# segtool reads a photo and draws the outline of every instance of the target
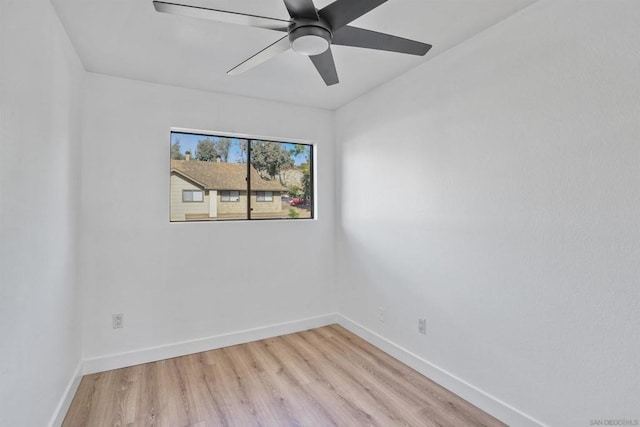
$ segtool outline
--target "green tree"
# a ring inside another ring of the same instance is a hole
[[[292,167],[294,163],[290,152],[285,148],[283,144],[265,141],[252,141],[251,146],[251,160],[252,164],[256,169],[262,178],[268,178],[273,179],[280,174],[281,170]]]
[[[215,161],[218,154],[214,142],[208,138],[204,140],[199,140],[196,148],[195,157],[197,160],[204,161]]]
[[[203,140],[199,140],[196,149],[195,159],[202,161],[216,161],[217,157],[220,157],[221,161],[226,162],[228,161],[231,144],[231,140],[228,138],[221,138],[214,140],[208,138]]]
[[[239,154],[237,154],[236,162],[238,163],[242,163],[242,164],[246,163],[247,144],[247,140],[238,140],[239,150],[240,150]]]
[[[171,145],[170,158],[173,160],[184,160],[184,156],[181,152],[180,141],[179,139],[175,139],[177,140],[172,144]]]
[[[299,218],[300,214],[299,211],[293,208],[290,208],[288,212],[288,216],[291,218]]]
[[[298,144],[293,144],[293,148],[289,150],[289,152],[292,158],[297,156],[306,152],[307,162],[309,159],[308,149],[309,148],[304,145]]]
[[[224,162],[228,162],[229,153],[231,144],[231,140],[228,138],[221,138],[216,141],[215,142],[215,147],[217,154],[222,158],[220,159]]]
[[[293,186],[288,187],[287,191],[290,196],[296,198],[298,198],[303,197],[303,193],[304,194],[301,188],[295,185],[291,185]]]
[[[310,199],[313,192],[311,175],[311,171],[309,163],[305,163],[299,167],[303,174],[302,179],[302,191],[305,199]]]

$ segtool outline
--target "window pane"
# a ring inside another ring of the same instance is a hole
[[[287,219],[313,218],[313,205],[312,196],[313,192],[312,171],[312,145],[255,140],[250,140],[250,158],[252,167],[251,184],[252,193],[251,198],[251,219],[260,219],[285,218]]]
[[[171,221],[213,221],[243,219],[284,219],[313,218],[313,149],[311,145],[199,134],[183,132],[171,132],[171,160],[170,209]]]
[[[248,218],[247,181],[247,151],[248,141],[240,138],[232,138],[188,133],[172,132],[170,156],[171,160],[171,194],[170,201],[171,221],[215,221]]]
[[[269,202],[273,201],[273,192],[269,191],[258,191],[256,197],[256,201],[261,202]]]
[[[203,192],[198,190],[183,190],[182,193],[182,198],[183,202],[202,202],[203,200]]]

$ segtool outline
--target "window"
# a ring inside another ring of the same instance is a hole
[[[258,220],[283,219],[314,219],[314,150],[312,145],[305,143],[259,139],[223,134],[172,131],[170,141],[170,218],[171,222],[194,221]]]
[[[221,201],[224,202],[238,202],[240,198],[239,195],[239,191],[221,191]]]
[[[273,192],[269,191],[258,191],[256,194],[256,201],[259,202],[272,202],[273,200]]]
[[[197,190],[183,190],[182,193],[182,201],[185,202],[203,202],[204,198],[203,195],[203,191]]]

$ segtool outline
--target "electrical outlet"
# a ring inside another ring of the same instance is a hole
[[[379,307],[378,310],[378,321],[384,323],[385,321],[385,310],[383,307]]]
[[[426,335],[426,319],[424,319],[420,318],[419,320],[418,318],[418,332]]]
[[[124,326],[124,320],[122,312],[117,314],[113,314],[112,317],[113,329],[123,328]]]

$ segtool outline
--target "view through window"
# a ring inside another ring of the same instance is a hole
[[[253,139],[182,132],[171,132],[170,167],[170,218],[171,222],[197,221],[291,219],[313,219],[313,145],[307,144]]]

